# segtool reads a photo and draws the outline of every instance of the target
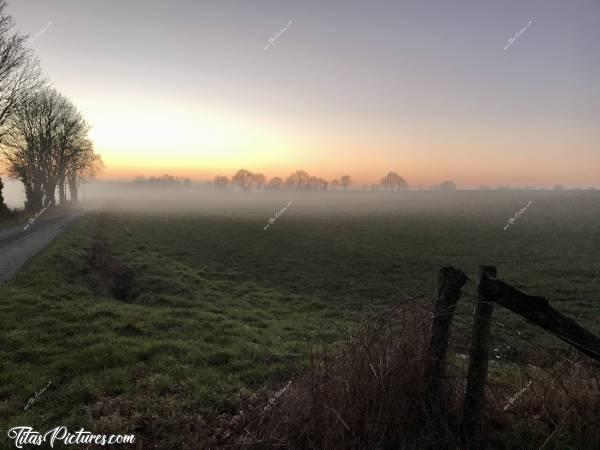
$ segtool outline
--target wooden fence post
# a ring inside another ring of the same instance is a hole
[[[469,360],[466,392],[464,403],[463,424],[465,436],[471,448],[481,448],[481,430],[482,412],[485,399],[485,387],[487,377],[491,321],[494,305],[482,292],[481,283],[486,274],[496,277],[496,266],[480,266],[479,273],[480,280],[479,292],[472,333]]]
[[[429,352],[430,359],[426,374],[427,389],[430,401],[437,401],[440,396],[443,379],[445,375],[447,352],[451,331],[451,326],[456,304],[460,297],[462,288],[468,279],[466,275],[460,270],[452,267],[444,267],[439,270],[437,297],[434,307],[431,341]]]

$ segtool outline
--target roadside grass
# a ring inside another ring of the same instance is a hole
[[[55,241],[42,255],[33,259],[13,281],[0,289],[0,425],[3,430],[22,423],[35,424],[36,429],[50,428],[58,423],[78,427],[92,427],[90,409],[98,399],[126,394],[133,398],[172,398],[189,411],[205,414],[231,409],[236,400],[268,382],[281,383],[292,377],[301,367],[307,339],[332,340],[339,331],[334,326],[347,321],[349,313],[310,296],[263,287],[255,283],[234,281],[212,276],[200,268],[190,266],[162,251],[139,249],[151,243],[141,244],[120,220],[102,220],[125,264],[135,270],[137,297],[129,302],[96,296],[90,279],[88,254],[101,217],[90,213],[70,231]],[[49,382],[53,383],[28,411],[23,411],[26,401]]]
[[[517,192],[510,197],[483,201],[478,197],[462,197],[435,209],[424,196],[406,212],[402,195],[381,200],[388,206],[382,211],[365,209],[349,212],[342,195],[330,198],[343,204],[336,210],[312,211],[303,199],[294,199],[293,205],[266,233],[262,228],[274,209],[285,203],[276,198],[250,212],[223,214],[194,212],[152,213],[140,211],[89,213],[24,267],[15,279],[0,288],[0,429],[27,423],[41,431],[59,425],[90,429],[110,415],[110,405],[120,402],[138,419],[119,422],[125,429],[114,430],[162,440],[165,448],[181,448],[177,410],[188,417],[236,411],[238,401],[264,386],[280,386],[303,371],[311,342],[340,343],[358,316],[406,301],[401,293],[423,294],[426,302],[435,295],[438,268],[448,264],[463,269],[470,277],[457,313],[455,340],[464,342],[470,322],[470,302],[475,294],[478,264],[496,264],[500,277],[532,294],[546,296],[555,307],[596,333],[600,332],[598,294],[600,265],[596,251],[600,246],[600,201],[589,192],[578,196],[538,194],[531,208],[506,233],[501,228],[521,205]],[[96,289],[90,254],[99,232],[109,240],[113,257],[134,273],[130,297],[120,301]],[[569,351],[556,340],[497,307],[493,330],[497,343],[507,343],[521,351],[549,348]],[[51,385],[28,411],[23,411],[26,401],[51,381]],[[507,382],[514,378],[507,370]]]

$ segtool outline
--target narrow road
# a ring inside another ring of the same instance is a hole
[[[15,275],[24,263],[42,250],[69,226],[84,214],[84,209],[53,209],[45,212],[25,231],[26,222],[18,226],[0,231],[0,283],[8,280]]]

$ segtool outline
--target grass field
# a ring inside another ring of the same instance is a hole
[[[333,192],[323,196],[272,195],[225,196],[218,200],[187,198],[180,203],[158,198],[156,210],[124,201],[107,211],[92,211],[25,267],[13,281],[0,287],[0,429],[25,423],[43,430],[59,425],[91,428],[96,420],[105,420],[110,402],[134,405],[140,412],[138,424],[127,423],[129,430],[147,438],[158,437],[176,449],[179,433],[174,429],[155,429],[151,417],[162,414],[164,427],[174,406],[190,414],[210,414],[233,408],[237,399],[264,385],[281,385],[302,369],[309,342],[338,342],[359,314],[400,302],[398,291],[434,297],[438,269],[445,264],[463,269],[470,277],[459,313],[468,321],[478,264],[497,265],[499,277],[530,293],[547,297],[556,308],[595,332],[600,332],[598,296],[600,285],[600,193],[594,191],[466,192],[423,192],[387,194]],[[126,298],[119,300],[97,289],[90,254],[94,239],[101,234],[109,241],[115,259],[131,270],[133,275]],[[496,336],[519,348],[534,343],[553,349],[556,341],[500,310],[495,316],[507,326],[494,325]],[[292,206],[266,231],[262,231],[267,219],[292,199]],[[507,220],[531,200],[533,205],[507,230],[503,230]],[[49,382],[53,382],[28,411],[22,411],[26,401]]]

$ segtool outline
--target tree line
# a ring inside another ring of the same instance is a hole
[[[191,186],[191,180],[188,178],[184,178],[176,177],[166,174],[161,176],[157,177],[152,176],[148,178],[142,176],[138,176],[133,180],[133,184],[145,187],[174,188],[179,188],[184,187],[186,188]]]
[[[223,190],[234,188],[244,191],[261,190],[268,190],[272,191],[283,190],[295,190],[314,191],[337,190],[339,189],[346,190],[354,183],[350,175],[344,175],[329,182],[323,178],[312,176],[304,170],[298,170],[288,176],[285,180],[279,177],[274,177],[267,181],[266,177],[260,173],[254,173],[245,169],[240,169],[230,178],[220,175],[216,176],[213,181],[213,186],[218,189]],[[408,184],[406,180],[395,172],[391,171],[384,176],[376,187],[386,190],[404,190],[408,189]]]
[[[28,36],[15,32],[13,19],[7,12],[7,0],[0,0],[0,161],[3,171],[9,177],[20,181],[24,184],[26,198],[25,207],[27,211],[35,211],[49,205],[55,205],[57,192],[60,203],[77,202],[79,185],[100,171],[103,165],[100,155],[95,153],[93,144],[89,137],[90,126],[72,102],[52,87],[43,74],[38,60],[28,45]],[[0,213],[8,211],[2,199],[2,182],[0,178]]]

